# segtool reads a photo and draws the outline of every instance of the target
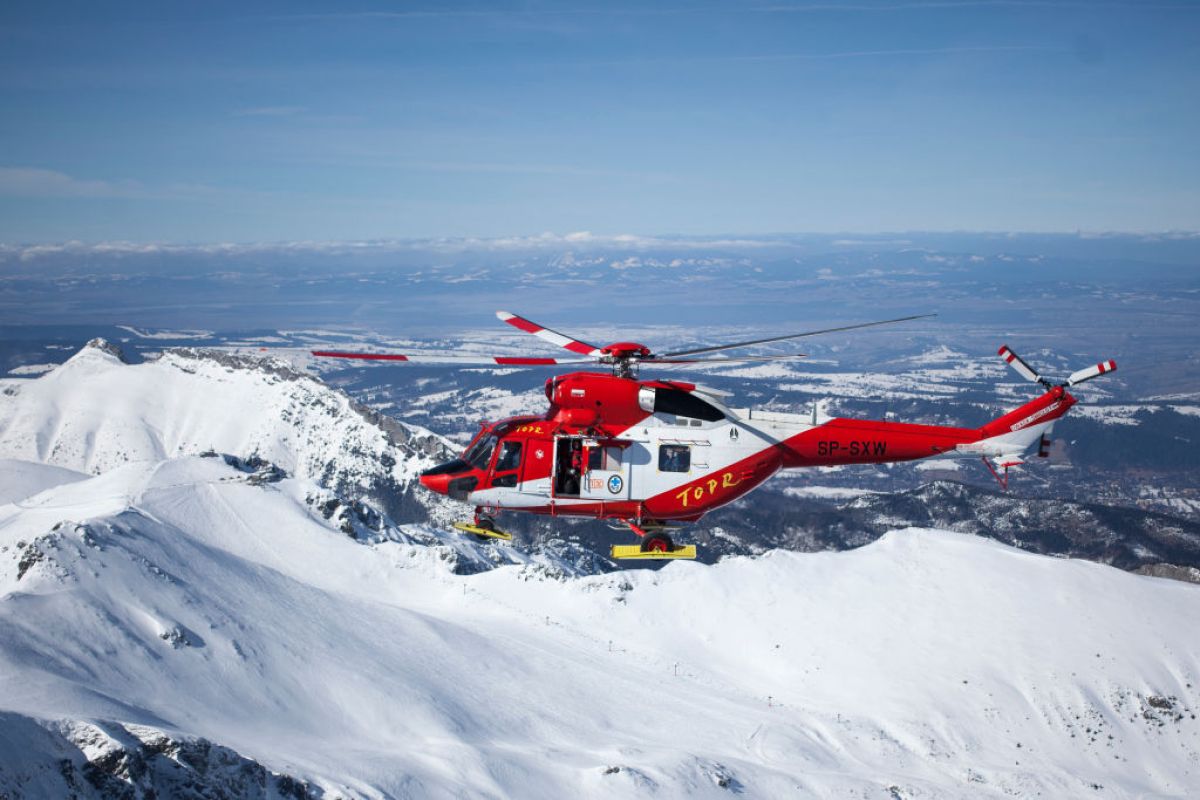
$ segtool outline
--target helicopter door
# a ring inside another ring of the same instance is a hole
[[[531,439],[525,443],[525,454],[521,462],[521,482],[523,491],[546,496],[549,493],[554,455],[554,443],[550,439]]]
[[[560,436],[555,438],[555,459],[552,486],[554,497],[581,497],[582,481],[582,473],[584,468],[583,439],[579,437]]]
[[[581,483],[581,497],[599,501],[626,500],[630,495],[629,465],[623,448],[592,441],[584,440],[583,461],[585,469]]]

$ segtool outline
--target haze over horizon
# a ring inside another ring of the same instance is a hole
[[[312,2],[184,7],[153,4],[7,4],[0,14],[0,242],[240,242],[530,236],[545,231],[713,236],[722,233],[940,231],[1159,231],[1200,229],[1200,46],[1200,3],[964,2],[893,2],[693,5],[548,3],[427,5],[362,2],[334,11]]]

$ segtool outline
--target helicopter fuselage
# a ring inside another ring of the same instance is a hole
[[[828,417],[819,413],[793,414],[727,407],[722,394],[688,382],[637,379],[602,373],[580,372],[550,378],[545,385],[549,407],[545,415],[515,417],[484,425],[460,457],[423,473],[420,481],[427,488],[489,512],[504,510],[637,521],[692,521],[747,494],[781,469],[905,461],[940,455],[996,456],[1013,450],[1014,439],[1031,443],[1076,401],[1061,386],[979,429]]]

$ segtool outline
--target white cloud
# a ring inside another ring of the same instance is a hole
[[[332,254],[373,252],[429,252],[446,253],[543,251],[583,249],[585,253],[573,252],[570,258],[578,263],[604,263],[608,259],[598,260],[585,254],[588,249],[601,251],[607,248],[625,250],[675,250],[723,248],[752,248],[786,245],[787,238],[742,239],[650,237],[630,234],[600,235],[587,232],[576,232],[563,235],[547,232],[536,235],[493,238],[470,238],[400,239],[345,241],[309,241],[185,244],[108,241],[93,243],[74,241],[33,245],[0,244],[0,258],[7,256],[26,261],[57,254],[128,256],[155,254],[177,254],[232,255],[262,253],[313,253]],[[676,263],[636,257],[623,266],[676,266],[683,263],[716,263],[711,259],[687,259]],[[154,196],[148,190],[144,196]]]
[[[130,198],[160,200],[186,200],[210,202],[225,202],[231,199],[266,201],[278,198],[281,193],[189,183],[177,183],[149,185],[133,179],[109,180],[79,178],[57,170],[23,166],[0,166],[0,197],[109,199],[114,198]]]
[[[440,254],[485,253],[518,254],[531,251],[551,254],[556,265],[607,265],[616,270],[643,267],[675,268],[683,266],[739,263],[751,269],[752,259],[721,257],[702,252],[690,257],[678,251],[741,250],[794,247],[799,240],[794,236],[783,235],[748,238],[661,237],[626,234],[598,234],[580,231],[563,234],[546,232],[530,236],[355,240],[250,242],[246,243],[221,242],[200,244],[147,243],[123,241],[88,243],[76,241],[30,245],[0,243],[0,261],[15,258],[25,261],[55,254],[129,256],[156,254],[229,255],[307,253],[330,255],[357,253],[436,253]],[[238,190],[193,186],[172,188],[158,192],[143,188],[141,197],[225,197],[238,194]],[[90,181],[76,181],[63,174],[68,186],[77,186],[77,194],[56,196],[116,196],[111,194],[81,194],[85,191],[112,191],[112,185],[99,181],[100,187],[90,187]],[[928,262],[951,262],[959,260],[930,251],[918,250]],[[1199,239],[1200,233],[1170,232],[1157,235],[1164,238]],[[827,267],[817,270],[816,277],[823,280],[838,280],[843,278]],[[0,170],[0,194],[4,194],[6,170]],[[912,270],[899,271],[888,269],[887,274],[918,274]],[[1146,236],[1150,234],[1110,233],[1105,236]],[[964,256],[974,262],[983,260],[982,255]],[[995,255],[1000,260],[1014,260],[1010,254]],[[879,240],[885,244],[909,240]]]
[[[147,192],[142,185],[135,181],[112,181],[78,179],[60,171],[29,167],[0,167],[0,195],[22,197],[127,197],[144,196]]]
[[[609,264],[610,268],[617,270],[622,270],[636,268],[642,266],[643,264],[642,260],[636,257],[631,256],[623,260],[614,260]]]
[[[907,239],[847,239],[835,239],[830,244],[836,246],[908,246],[913,244],[913,240]]]

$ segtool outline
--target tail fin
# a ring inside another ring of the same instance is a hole
[[[1077,400],[1061,386],[1056,386],[1035,399],[981,427],[980,434],[984,440],[1001,437],[1014,440],[1028,440],[1028,446],[1038,440],[1043,431],[1056,420],[1064,415]]]
[[[1075,372],[1064,383],[1056,385],[1041,375],[1007,346],[999,348],[999,356],[1024,378],[1041,384],[1047,391],[1039,397],[977,429],[980,439],[955,448],[960,452],[980,455],[1001,486],[1007,489],[1008,470],[1024,463],[1023,454],[1037,442],[1039,456],[1046,457],[1049,440],[1048,436],[1055,422],[1077,402],[1067,388],[1116,370],[1116,361],[1109,360]]]
[[[1116,370],[1116,361],[1109,360],[1075,372],[1063,383],[1056,385],[1044,377],[1006,345],[999,348],[999,356],[1025,379],[1041,383],[1047,390],[1042,396],[987,424],[980,429],[982,441],[991,441],[993,446],[1020,448],[1009,450],[997,450],[996,454],[1016,454],[1023,452],[1049,430],[1055,420],[1064,415],[1076,401],[1065,389]]]
[[[1034,444],[1038,445],[1038,456],[1044,455],[1049,441],[1048,436],[1055,422],[1067,412],[1077,400],[1061,386],[1055,386],[1037,398],[979,428],[980,440],[956,447],[959,452],[979,455],[1002,488],[1008,490],[1008,470],[1018,468],[1025,463],[1023,456]]]

